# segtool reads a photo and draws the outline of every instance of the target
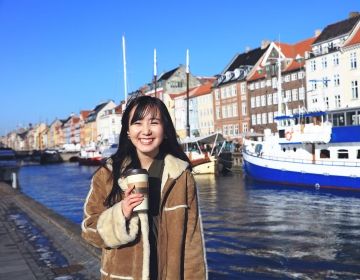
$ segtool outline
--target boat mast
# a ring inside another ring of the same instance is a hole
[[[122,42],[123,56],[123,60],[124,76],[124,91],[125,101],[125,105],[127,102],[128,97],[127,86],[127,80],[126,63],[126,58],[125,41],[125,37],[123,34],[122,38]]]
[[[187,117],[186,128],[186,136],[190,137],[190,132],[189,115],[189,49],[187,49],[186,54],[186,85],[187,89],[186,94]]]
[[[157,61],[156,52],[156,48],[154,48],[154,66],[153,64],[154,70],[154,94],[156,98],[157,96]]]
[[[278,116],[281,116],[282,114],[282,88],[281,71],[281,56],[280,58],[281,53],[280,40],[279,42],[278,58],[277,62],[278,66],[278,81],[277,85],[278,91],[277,96],[278,94]]]

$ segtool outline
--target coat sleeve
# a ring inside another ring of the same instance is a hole
[[[187,185],[188,207],[188,219],[186,227],[185,249],[184,262],[184,279],[207,279],[207,271],[206,254],[202,223],[198,201],[197,188],[193,176],[189,171],[187,181],[188,187]]]
[[[139,229],[139,218],[135,215],[132,216],[129,221],[126,221],[122,211],[121,201],[109,208],[104,207],[104,202],[108,194],[106,186],[109,184],[109,173],[103,168],[96,172],[92,179],[89,192],[84,205],[84,218],[82,222],[82,237],[93,246],[101,248],[106,247],[115,248],[135,240]]]

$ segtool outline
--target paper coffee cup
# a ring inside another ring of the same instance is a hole
[[[128,188],[133,188],[131,187],[135,186],[133,192],[138,193],[140,193],[144,195],[144,200],[137,206],[132,210],[135,211],[147,211],[149,206],[148,199],[148,193],[149,189],[148,180],[148,173],[146,169],[129,169],[129,170],[125,172],[124,176],[126,179],[127,184]]]

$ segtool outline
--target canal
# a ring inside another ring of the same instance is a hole
[[[195,176],[199,188],[200,204],[204,226],[209,272],[209,279],[360,279],[360,193],[310,189],[291,187],[273,186],[246,181],[241,173],[225,176],[199,175]],[[29,165],[21,167],[19,174],[21,190],[29,196],[74,222],[80,224],[82,217],[82,207],[88,191],[91,177],[96,167],[79,166],[76,162],[54,165]]]

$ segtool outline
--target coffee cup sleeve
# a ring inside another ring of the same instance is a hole
[[[127,184],[127,178],[119,178],[118,181],[118,185],[120,186],[121,190],[125,192],[128,187]]]

